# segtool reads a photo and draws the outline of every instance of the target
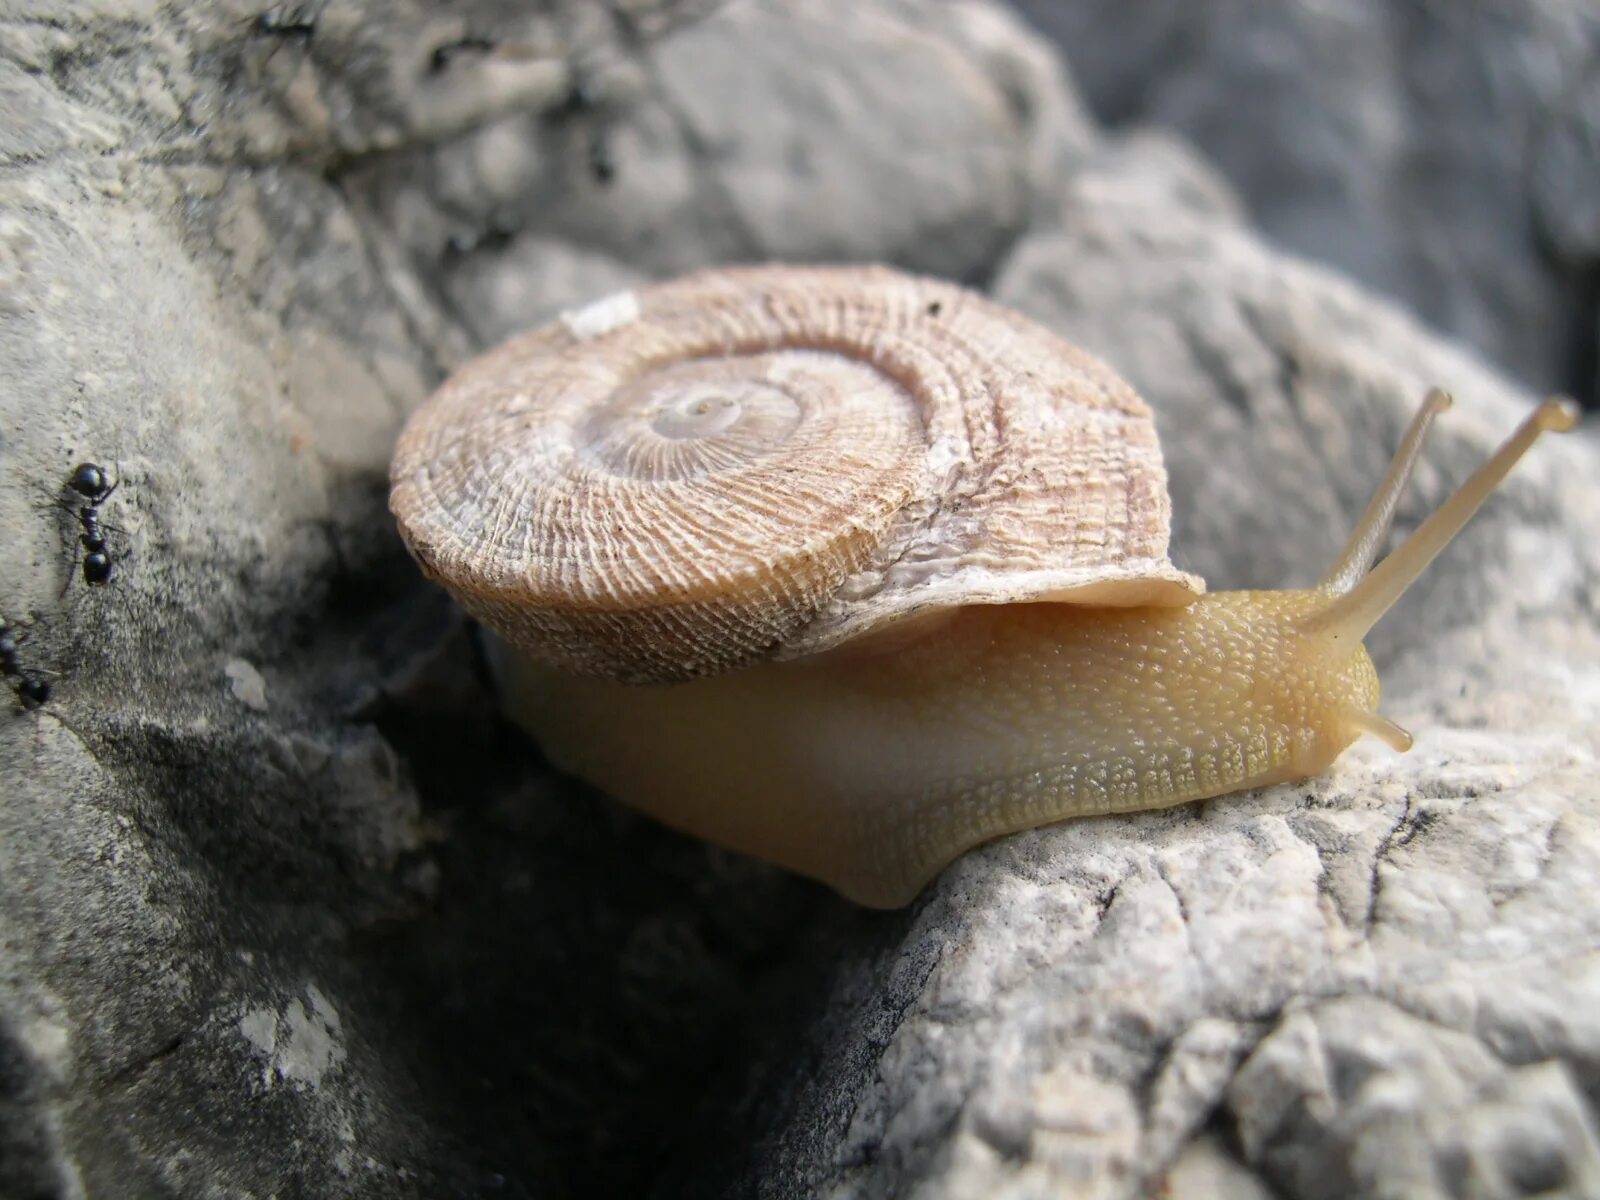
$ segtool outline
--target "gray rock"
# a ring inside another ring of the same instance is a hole
[[[552,773],[496,715],[468,632],[404,557],[385,513],[385,463],[397,424],[443,374],[484,342],[601,291],[722,257],[866,255],[979,280],[1117,362],[1158,404],[1172,467],[1181,555],[1220,586],[1311,578],[1332,552],[1426,381],[1459,391],[1401,523],[1411,523],[1477,460],[1526,398],[1359,291],[1264,250],[1216,174],[1171,140],[1144,138],[1099,150],[1050,57],[992,4],[444,4],[261,6],[233,0],[132,16],[101,5],[0,28],[0,612],[20,636],[19,663],[55,689],[43,709],[0,713],[0,1194],[24,1196],[1127,1195],[1163,1182],[1176,1194],[1521,1194],[1543,1186],[1593,1191],[1597,1061],[1593,808],[1597,678],[1594,442],[1546,446],[1380,633],[1392,713],[1421,735],[1408,759],[1364,745],[1315,783],[1159,814],[1035,831],[968,856],[906,913],[866,914],[781,874],[674,837]],[[116,570],[106,587],[86,587],[68,470],[101,461],[120,482],[102,508]]]
[[[1069,163],[1093,145],[1094,135],[1048,53],[1004,10],[988,3],[859,5],[852,0],[724,5],[638,56],[612,47],[591,51],[574,70],[591,102],[490,120],[421,154],[378,158],[349,179],[428,274],[439,271],[441,247],[455,248],[443,263],[449,289],[466,314],[488,323],[473,331],[485,341],[549,313],[508,309],[498,318],[480,315],[507,296],[471,297],[476,289],[498,290],[508,246],[565,244],[658,277],[725,260],[877,260],[962,279],[983,280]],[[595,172],[597,153],[609,169]]]
[[[1600,167],[1600,18],[1592,5],[1568,0],[1441,4],[1420,0],[1362,0],[1330,6],[1306,0],[1271,5],[1174,0],[1130,6],[1111,0],[1014,0],[1018,8],[1059,43],[1095,113],[1115,127],[1152,122],[1190,136],[1240,190],[1265,234],[1295,252],[1316,257],[1400,300],[1434,326],[1466,341],[1534,388],[1573,390],[1593,403],[1600,388],[1597,366],[1600,248],[1595,176]]]

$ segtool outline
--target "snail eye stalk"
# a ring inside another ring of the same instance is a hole
[[[1452,406],[1453,400],[1447,392],[1435,387],[1429,391],[1407,429],[1383,479],[1376,490],[1339,557],[1318,586],[1318,590],[1330,595],[1343,595],[1355,588],[1366,575],[1389,530],[1403,493],[1409,482],[1435,417]]]
[[[1432,393],[1408,432],[1385,480],[1340,559],[1321,586],[1336,597],[1301,625],[1305,632],[1325,631],[1340,639],[1361,640],[1463,527],[1543,433],[1571,431],[1580,419],[1576,405],[1566,399],[1550,398],[1541,403],[1494,454],[1402,543],[1396,550],[1341,595],[1339,590],[1348,572],[1370,560],[1391,519],[1395,503],[1392,494],[1405,484],[1430,419],[1439,409],[1435,397],[1444,393]]]

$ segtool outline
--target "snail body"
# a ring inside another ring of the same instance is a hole
[[[994,837],[1070,817],[1150,809],[1319,773],[1361,732],[1340,718],[1339,705],[1354,698],[1370,711],[1377,701],[1377,676],[1359,643],[1347,655],[1292,647],[1287,623],[1261,624],[1264,612],[1280,618],[1311,608],[1304,593],[1211,593],[1187,607],[1096,608],[1054,604],[969,607],[924,636],[879,655],[830,654],[821,662],[768,663],[672,687],[637,687],[564,674],[521,657],[504,661],[509,706],[566,769],[681,829],[825,880],[852,900],[871,907],[899,907],[962,851]],[[1252,674],[1238,667],[1251,654],[1267,669]]]
[[[504,642],[495,656],[509,712],[534,732],[554,762],[677,828],[822,880],[865,906],[904,905],[956,855],[995,836],[1071,817],[1157,808],[1319,773],[1364,732],[1405,750],[1410,736],[1376,713],[1379,680],[1361,639],[1544,429],[1570,428],[1573,410],[1548,401],[1450,501],[1369,574],[1429,424],[1449,399],[1432,391],[1340,559],[1316,589],[1211,593],[1168,562],[1166,485],[1148,409],[1109,369],[1021,318],[953,286],[868,268],[745,268],[711,272],[608,301],[469,363],[411,421],[394,456],[392,504],[414,557]]]

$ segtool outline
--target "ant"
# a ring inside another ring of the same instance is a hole
[[[547,115],[557,122],[586,117],[590,119],[586,151],[587,163],[592,179],[603,188],[615,179],[618,169],[609,134],[610,118],[604,87],[592,74],[576,72],[565,96]]]
[[[47,681],[32,673],[23,670],[17,662],[17,644],[10,626],[0,617],[0,676],[15,680],[13,687],[24,709],[38,708],[48,701],[51,694],[51,686]]]
[[[99,518],[99,510],[120,484],[120,480],[114,483],[102,467],[94,463],[84,462],[75,467],[65,484],[86,501],[75,514],[83,529],[80,540],[85,552],[81,570],[87,586],[102,586],[112,577],[113,563]]]

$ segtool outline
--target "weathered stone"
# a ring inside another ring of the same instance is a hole
[[[554,110],[522,112],[438,143],[427,153],[379,158],[350,177],[429,276],[443,268],[454,296],[484,285],[482,263],[517,254],[519,241],[566,243],[656,277],[723,260],[876,260],[962,279],[984,279],[1070,162],[1092,145],[1095,137],[1049,55],[1002,9],[988,3],[946,6],[819,0],[803,5],[771,3],[723,5],[656,44],[640,59],[606,47],[585,55],[574,69],[577,96]],[[512,312],[484,328],[495,335],[549,314]],[[466,299],[465,309],[476,314],[489,302]]]
[[[1441,4],[1420,0],[1356,0],[1331,6],[1308,0],[1262,5],[1223,0],[1151,0],[1133,7],[1113,0],[1015,0],[1016,5],[1057,41],[1097,115],[1117,128],[1140,122],[1166,126],[1191,137],[1241,191],[1265,234],[1286,248],[1327,262],[1390,296],[1539,389],[1573,389],[1593,404],[1600,393],[1600,225],[1596,225],[1596,173],[1600,168],[1600,15],[1582,0]]]

